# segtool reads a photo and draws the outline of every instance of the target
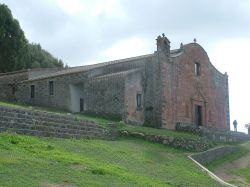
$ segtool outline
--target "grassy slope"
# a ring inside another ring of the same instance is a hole
[[[207,186],[220,186],[203,172],[193,163],[186,157],[186,152],[180,151],[161,145],[147,142],[135,139],[121,139],[117,141],[91,140],[74,140],[50,138],[41,138],[1,133],[0,138],[0,186],[8,187],[9,186],[29,187],[36,186],[49,186],[55,184],[70,184],[76,186],[149,186]]]
[[[250,155],[250,141],[248,141],[243,144],[238,146],[236,150],[231,154],[228,155],[221,159],[220,159],[208,164],[207,167],[212,171],[216,170],[219,167],[224,167],[222,166],[228,163],[231,163],[240,159],[246,156]],[[244,181],[243,187],[246,183],[250,184],[250,167],[249,163],[247,167],[240,168],[234,169],[236,168],[230,169],[229,168],[226,172],[231,179],[229,182],[233,184],[240,185],[241,187],[241,182]],[[247,162],[250,163],[250,161]]]

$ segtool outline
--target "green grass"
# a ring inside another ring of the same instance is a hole
[[[218,168],[220,167],[224,167],[225,164],[230,163],[246,156],[249,156],[250,154],[250,141],[249,141],[247,142],[246,142],[241,145],[237,145],[237,149],[233,152],[230,154],[223,157],[222,159],[216,160],[208,164],[207,166],[209,170],[214,171]],[[230,181],[227,181],[238,186],[250,186],[250,165],[248,164],[247,166],[242,168],[237,168],[239,167],[238,165],[236,169],[234,164],[232,167],[234,168],[228,168],[224,169],[226,174],[227,174],[230,179]],[[244,160],[247,162],[245,158]]]
[[[243,156],[244,156],[250,152],[246,149],[242,147],[238,146],[237,145],[236,150],[229,154],[224,156],[223,158],[216,160],[213,161],[207,164],[206,166],[209,170],[213,171],[218,167],[229,162],[235,161],[236,160]]]
[[[17,186],[19,187],[48,186],[62,184],[70,184],[74,186],[127,186],[131,187],[136,186],[151,186],[155,187],[181,186],[185,187],[190,186],[204,187],[215,186],[222,186],[214,181],[191,161],[187,157],[185,152],[161,145],[148,142],[136,139],[121,139],[116,141],[60,139],[54,138],[41,138],[1,133],[0,138],[0,186],[9,187]]]
[[[250,184],[250,166],[248,166],[248,167],[240,169],[235,170],[231,172],[234,176],[240,176],[244,181],[246,183]],[[237,181],[236,180],[232,180],[232,183],[237,184]]]
[[[187,132],[180,132],[171,130],[163,129],[158,129],[149,127],[145,127],[132,125],[125,124],[120,126],[120,130],[124,130],[131,132],[138,132],[143,133],[147,135],[159,135],[175,137],[182,138],[197,139],[201,138],[201,137],[195,134],[194,134]]]

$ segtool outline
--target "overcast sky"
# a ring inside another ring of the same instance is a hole
[[[244,131],[244,124],[250,122],[250,39],[250,0],[179,0],[35,0],[0,0],[0,2],[6,4],[11,10],[14,17],[19,20],[21,26],[25,33],[27,39],[31,42],[40,43],[42,47],[51,53],[56,57],[61,59],[70,66],[75,66],[112,60],[134,56],[152,53],[156,50],[155,39],[159,34],[164,33],[170,39],[172,49],[178,48],[182,41],[184,44],[192,42],[195,37],[198,43],[207,51],[211,61],[217,69],[223,73],[227,72],[229,75],[231,122],[235,119],[238,121],[240,131]]]

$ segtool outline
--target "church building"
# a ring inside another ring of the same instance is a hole
[[[211,63],[205,50],[195,41],[186,45],[181,44],[179,49],[170,50],[170,42],[164,34],[156,39],[157,49],[154,53],[130,58],[90,65],[75,67],[64,69],[41,69],[25,70],[14,72],[0,74],[0,100],[14,100],[20,102],[38,106],[52,107],[71,112],[82,112],[116,116],[127,122],[138,125],[143,125],[171,129],[175,129],[176,124],[181,123],[197,127],[217,128],[219,129],[230,130],[229,102],[228,85],[228,75],[220,73]]]

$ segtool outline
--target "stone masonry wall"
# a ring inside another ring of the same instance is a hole
[[[19,84],[18,87],[17,97],[18,101],[26,103],[33,105],[37,105],[42,106],[58,108],[63,110],[67,110],[68,112],[70,105],[70,101],[71,99],[69,85],[72,84],[78,84],[78,83],[86,81],[88,79],[88,75],[87,71],[82,73],[78,73],[69,75],[47,78],[48,79],[42,79],[27,81]],[[53,81],[54,83],[54,94],[52,95],[49,94],[49,81]],[[35,85],[35,94],[34,98],[31,98],[31,85]]]
[[[26,71],[19,71],[21,72],[11,73],[6,73],[1,75],[0,78],[0,99],[3,100],[14,101],[16,97],[15,95],[17,87],[17,83],[23,80],[27,80],[28,78],[28,72]]]
[[[198,152],[199,151],[203,151],[208,149],[214,146],[214,144],[209,140],[204,137],[198,138],[200,139],[184,138],[185,137],[182,138],[170,136],[158,135],[145,134],[141,132],[134,132],[126,131],[122,131],[119,133],[123,136],[126,136],[143,139],[151,142],[158,143],[176,148],[190,151],[194,151]]]
[[[130,74],[125,73],[140,68],[141,74],[139,77],[140,80],[133,79],[135,83],[139,81],[138,85],[143,95],[143,102],[144,108],[131,118],[136,121],[142,121],[144,111],[146,111],[145,120],[147,123],[158,124],[161,112],[159,108],[160,103],[159,98],[160,94],[159,85],[159,68],[158,61],[154,55],[145,55],[145,56],[128,59],[123,61],[106,63],[103,67],[98,67],[75,73],[65,74],[58,76],[45,78],[34,80],[30,80],[23,82],[18,85],[18,91],[17,95],[18,101],[35,105],[59,108],[70,112],[72,104],[71,88],[77,87],[82,89],[83,87],[82,93],[84,102],[84,110],[89,112],[114,114],[123,117],[130,113],[132,117],[135,111],[125,106],[125,76],[129,77]],[[54,81],[54,95],[49,94],[49,81]],[[35,85],[35,97],[31,99],[31,85]],[[130,100],[131,106],[136,104],[136,93]],[[140,76],[144,76],[143,80],[141,80]]]
[[[233,146],[222,146],[224,147],[219,147],[212,149],[199,153],[191,155],[192,158],[201,164],[204,165],[215,160],[223,158],[226,155],[232,153],[235,149],[235,147]]]
[[[173,99],[174,103],[173,112],[175,117],[174,120],[174,124],[178,123],[178,122],[194,124],[195,122],[195,106],[198,105],[202,107],[202,114],[201,112],[202,124],[204,126],[218,128],[228,130],[230,129],[229,109],[228,98],[228,88],[227,75],[221,74],[211,63],[206,53],[202,47],[195,43],[192,43],[185,46],[184,47],[181,54],[173,58],[173,70],[174,74],[173,81],[176,85],[171,89],[175,96]],[[195,75],[195,63],[200,63],[200,75],[198,76]]]
[[[153,57],[152,58],[147,60],[145,68],[144,82],[143,83],[144,104],[143,108],[144,112],[144,121],[146,126],[159,127],[161,127],[162,122],[161,124],[162,111],[161,107],[162,103],[161,97],[162,89],[160,73],[161,69],[159,59],[158,53],[156,52],[155,52]]]
[[[0,132],[5,131],[15,132],[15,133],[32,135],[39,136],[49,136],[65,138],[100,138],[111,139],[114,137],[110,134],[108,130],[97,124],[95,122],[83,119],[78,119],[72,116],[63,115],[45,112],[39,111],[33,111],[32,109],[28,109],[16,108],[12,107],[0,106]]]
[[[143,103],[144,97],[143,87],[142,87],[144,80],[143,81],[143,76],[144,72],[139,69],[130,73],[126,76],[125,83],[125,93],[124,91],[125,106],[124,106],[126,111],[125,116],[126,114],[125,118],[127,122],[134,123],[141,125],[144,123],[144,101]],[[141,107],[137,107],[137,99],[136,101],[137,94],[141,94],[142,96],[142,103]]]
[[[183,123],[177,123],[176,126],[176,130],[179,131],[185,131],[201,135],[201,136],[205,136],[212,141],[225,143],[229,143],[243,141],[250,140],[250,136],[246,134],[241,132],[227,131],[218,127],[219,128],[209,127],[204,127],[196,128],[193,124]]]
[[[104,114],[109,114],[116,115],[122,118],[124,116],[124,112],[125,86],[125,78],[126,74],[124,73],[116,73],[118,74],[113,74],[99,77],[88,80],[84,86],[84,99],[85,103],[84,105],[85,111],[93,113]]]

